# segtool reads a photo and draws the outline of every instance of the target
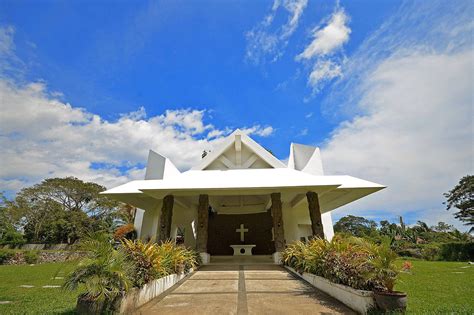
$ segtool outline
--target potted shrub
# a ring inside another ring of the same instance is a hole
[[[374,296],[377,306],[384,311],[402,311],[406,310],[407,298],[407,294],[404,292],[394,291],[394,287],[401,269],[396,263],[398,256],[395,252],[391,250],[388,244],[382,244],[375,249],[375,252],[371,260],[372,268],[373,268],[370,274],[370,278],[378,284],[374,292]]]
[[[131,285],[130,275],[132,266],[128,262],[124,253],[114,249],[109,239],[104,235],[95,235],[83,241],[80,243],[80,250],[89,252],[89,256],[81,261],[75,269],[65,278],[64,288],[70,290],[76,290],[80,284],[84,285],[86,292],[78,297],[76,309],[77,314],[95,314],[108,313],[113,311],[118,297],[122,296],[129,288]]]

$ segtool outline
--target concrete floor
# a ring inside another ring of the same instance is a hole
[[[356,314],[336,300],[316,289],[300,279],[296,278],[280,266],[260,262],[250,263],[248,261],[243,264],[234,262],[226,263],[220,262],[204,266],[176,286],[167,291],[159,297],[151,301],[138,310],[135,314],[247,314]]]

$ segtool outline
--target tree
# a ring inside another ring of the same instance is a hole
[[[83,181],[73,177],[55,178],[47,179],[36,185],[22,189],[17,195],[14,201],[9,206],[11,212],[24,220],[24,228],[25,237],[31,242],[57,243],[62,242],[72,243],[88,232],[104,230],[110,230],[116,215],[116,210],[120,203],[109,199],[99,194],[106,188],[95,183]]]
[[[438,232],[442,233],[446,233],[451,231],[455,228],[453,226],[448,224],[444,222],[438,222],[438,224],[437,225],[432,227],[432,229]]]
[[[443,195],[448,199],[445,203],[447,206],[447,211],[454,207],[460,211],[454,213],[454,217],[465,223],[465,225],[474,225],[474,175],[468,175],[463,177],[455,187],[447,193]]]
[[[415,229],[420,233],[427,232],[431,232],[431,229],[428,225],[428,224],[422,221],[417,221],[417,224],[412,228]]]
[[[39,204],[57,204],[67,211],[82,211],[91,216],[102,217],[108,215],[119,203],[99,194],[101,192],[106,190],[106,188],[98,184],[91,182],[85,182],[74,177],[66,177],[64,178],[55,178],[47,179],[36,185],[21,190],[17,197],[32,203]]]
[[[22,234],[18,232],[15,226],[15,222],[14,217],[10,211],[11,201],[6,198],[3,193],[0,193],[0,245],[16,245],[23,244],[25,241]]]
[[[350,215],[343,217],[334,225],[334,232],[342,232],[349,233],[355,236],[359,236],[369,235],[372,231],[376,230],[377,224],[372,220],[364,219],[366,218]]]

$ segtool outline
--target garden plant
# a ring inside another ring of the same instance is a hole
[[[176,245],[171,240],[160,244],[150,242],[146,243],[139,240],[122,240],[122,244],[115,249],[113,240],[106,234],[95,234],[83,240],[79,246],[79,250],[89,252],[88,256],[80,261],[76,267],[65,279],[64,289],[75,290],[81,285],[85,286],[85,292],[78,297],[78,311],[84,309],[98,313],[112,311],[117,307],[117,303],[123,295],[133,287],[139,288],[156,279],[175,273],[182,273],[196,267],[199,263],[199,255],[192,250]]]

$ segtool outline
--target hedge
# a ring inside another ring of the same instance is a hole
[[[440,255],[441,260],[454,261],[474,261],[474,242],[459,243],[461,242],[454,242],[452,243],[446,243],[441,245],[440,251],[439,255]]]

